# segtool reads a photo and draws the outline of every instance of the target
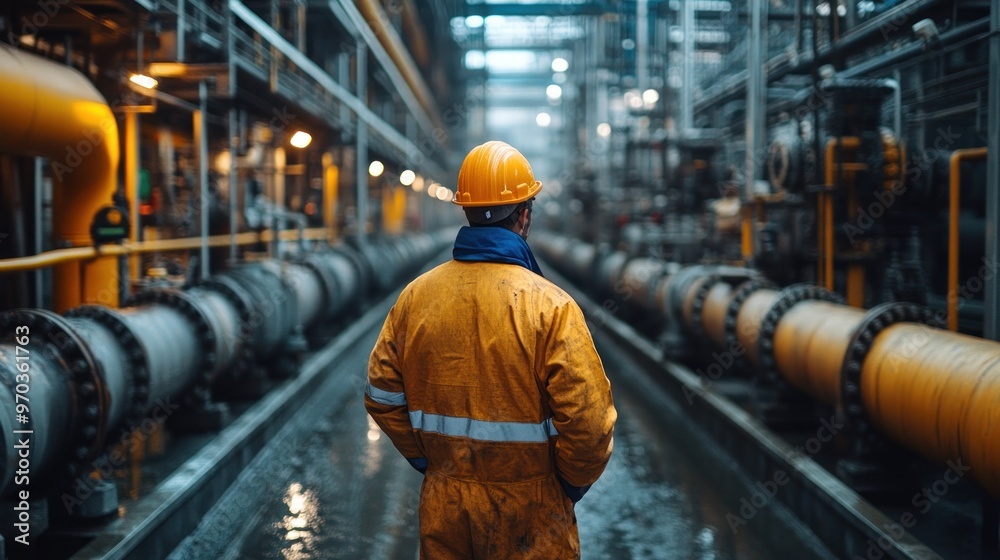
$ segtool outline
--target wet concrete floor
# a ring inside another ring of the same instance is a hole
[[[330,368],[330,379],[240,478],[190,536],[169,556],[173,560],[208,559],[414,559],[417,555],[417,506],[421,475],[412,470],[370,419],[363,408],[362,393],[365,365],[376,334],[373,330]],[[668,399],[632,359],[597,330],[594,336],[612,382],[619,415],[614,455],[603,477],[576,508],[584,559],[712,559],[833,558],[779,504],[768,504],[733,532],[726,514],[739,515],[740,499],[752,492],[727,456],[683,420],[683,408]]]

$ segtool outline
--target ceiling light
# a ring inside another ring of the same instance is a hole
[[[551,123],[551,117],[547,112],[542,112],[537,114],[536,119],[536,124],[541,127],[548,127]]]
[[[132,82],[142,87],[149,89],[153,89],[158,85],[158,81],[151,77],[146,75],[140,74],[132,74],[129,78]]]
[[[409,186],[413,184],[416,178],[415,173],[411,170],[407,169],[402,172],[400,176],[400,183],[405,186]]]
[[[305,148],[310,144],[312,139],[311,135],[306,132],[302,131],[296,131],[290,140],[290,144],[294,147],[299,148]]]
[[[549,99],[553,100],[557,100],[561,98],[562,94],[562,89],[559,85],[551,84],[546,89],[546,94]]]
[[[384,166],[381,161],[376,160],[372,161],[368,169],[369,173],[372,177],[380,177],[384,170]]]
[[[568,70],[569,64],[567,60],[561,57],[559,58],[555,58],[552,62],[551,67],[554,72],[564,72]]]

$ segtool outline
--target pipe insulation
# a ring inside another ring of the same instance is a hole
[[[790,384],[821,401],[834,406],[840,406],[841,384],[841,365],[855,330],[865,315],[864,311],[856,308],[826,302],[806,300],[795,305],[783,315],[775,330],[774,347],[776,369]]]
[[[687,333],[706,337],[717,348],[726,349],[726,329],[733,329],[751,364],[761,368],[759,341],[765,316],[774,308],[782,307],[774,328],[773,353],[775,370],[784,380],[818,400],[845,410],[856,405],[877,431],[898,444],[936,461],[970,466],[973,477],[991,494],[1000,498],[1000,418],[1000,343],[893,318],[877,309],[867,311],[811,297],[781,306],[781,292],[764,287],[737,295],[717,267],[696,265],[684,267],[678,273],[649,279],[657,296],[647,311],[658,313],[667,329],[681,323]],[[605,275],[575,275],[572,280],[593,285],[599,290],[622,279],[619,252],[604,258],[612,263],[593,262],[593,270],[604,270]],[[558,237],[540,244],[540,253],[561,270],[566,271],[569,242]],[[861,382],[856,390],[844,384],[844,366],[857,358]],[[860,404],[842,402],[845,390],[859,392]],[[726,326],[726,318],[735,304],[735,326]],[[867,351],[854,354],[859,339]],[[695,302],[704,296],[698,317]],[[620,276],[609,277],[616,267]],[[699,334],[696,318],[704,328]]]
[[[1000,407],[1000,343],[912,323],[901,323],[888,327],[877,336],[862,366],[862,403],[869,419],[878,430],[903,446],[941,462],[961,460],[972,468],[971,474],[994,496],[1000,496]]]
[[[751,294],[740,308],[737,315],[736,328],[737,339],[744,349],[746,357],[755,365],[759,364],[758,352],[758,343],[760,332],[760,325],[762,320],[779,296],[777,291],[766,289],[762,289]]]

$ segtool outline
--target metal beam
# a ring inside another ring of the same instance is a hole
[[[532,4],[510,3],[495,3],[471,5],[467,7],[467,15],[496,16],[546,16],[550,17],[567,16],[593,16],[615,11],[608,3],[603,2],[569,3],[544,3]],[[615,5],[621,9],[635,11],[635,1],[629,2],[616,2]]]
[[[985,252],[985,294],[984,337],[995,340],[1000,339],[1000,317],[997,310],[1000,305],[1000,280],[997,268],[1000,257],[1000,201],[1000,0],[992,0],[990,14],[991,28],[989,58],[988,125],[988,164],[986,216],[987,220]],[[995,537],[996,526],[991,529]]]
[[[765,117],[766,113],[767,70],[764,66],[767,46],[767,5],[764,0],[751,0],[752,19],[749,29],[748,48],[748,76],[746,97],[745,152],[745,167],[744,171],[746,180],[744,200],[753,200],[756,181],[761,174],[759,168],[764,166],[758,164],[758,154],[766,143]],[[751,228],[751,240],[755,237]],[[684,87],[691,87],[690,83]]]
[[[430,115],[426,112],[408,83],[383,45],[364,18],[352,0],[329,0],[331,12],[337,17],[347,17],[340,22],[365,42],[367,49],[374,56],[384,70],[410,112],[416,119],[421,128],[437,142],[437,137],[435,133],[435,126]]]
[[[234,15],[274,46],[280,52],[348,108],[377,135],[385,140],[388,144],[401,151],[409,159],[420,163],[431,173],[441,177],[447,176],[438,165],[424,155],[417,145],[377,115],[360,99],[352,94],[303,53],[297,49],[268,24],[249,9],[239,0],[229,0],[229,5]]]

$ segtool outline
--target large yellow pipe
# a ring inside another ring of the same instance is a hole
[[[56,242],[78,246],[90,243],[90,224],[96,212],[103,206],[111,203],[117,184],[117,171],[119,160],[119,140],[116,120],[105,99],[85,76],[74,69],[35,55],[0,45],[0,117],[4,130],[0,137],[0,151],[21,156],[44,156],[51,160],[53,183],[53,231]],[[85,267],[81,279],[81,268],[72,264],[58,264],[54,270],[54,307],[58,312],[90,301],[116,305],[119,291],[116,258],[102,257]]]
[[[783,315],[776,328],[774,338],[774,354],[776,369],[790,384],[822,401],[835,406],[840,404],[840,375],[842,362],[855,330],[865,315],[864,311],[857,308],[819,301],[808,300],[796,304]]]
[[[960,248],[959,243],[959,227],[961,163],[966,161],[986,159],[988,152],[986,147],[954,150],[950,158],[949,215],[948,284],[947,302],[948,312],[948,330],[958,331],[958,305],[959,261]]]
[[[737,315],[736,334],[739,342],[745,350],[747,358],[754,364],[758,364],[758,351],[757,344],[759,337],[761,321],[778,297],[778,291],[765,289],[756,291],[748,297],[741,307]]]
[[[910,323],[902,323],[889,327],[877,336],[863,364],[861,393],[865,411],[878,430],[904,446],[941,462],[961,462],[972,467],[972,475],[994,496],[1000,496],[1000,401],[1000,343]]]

